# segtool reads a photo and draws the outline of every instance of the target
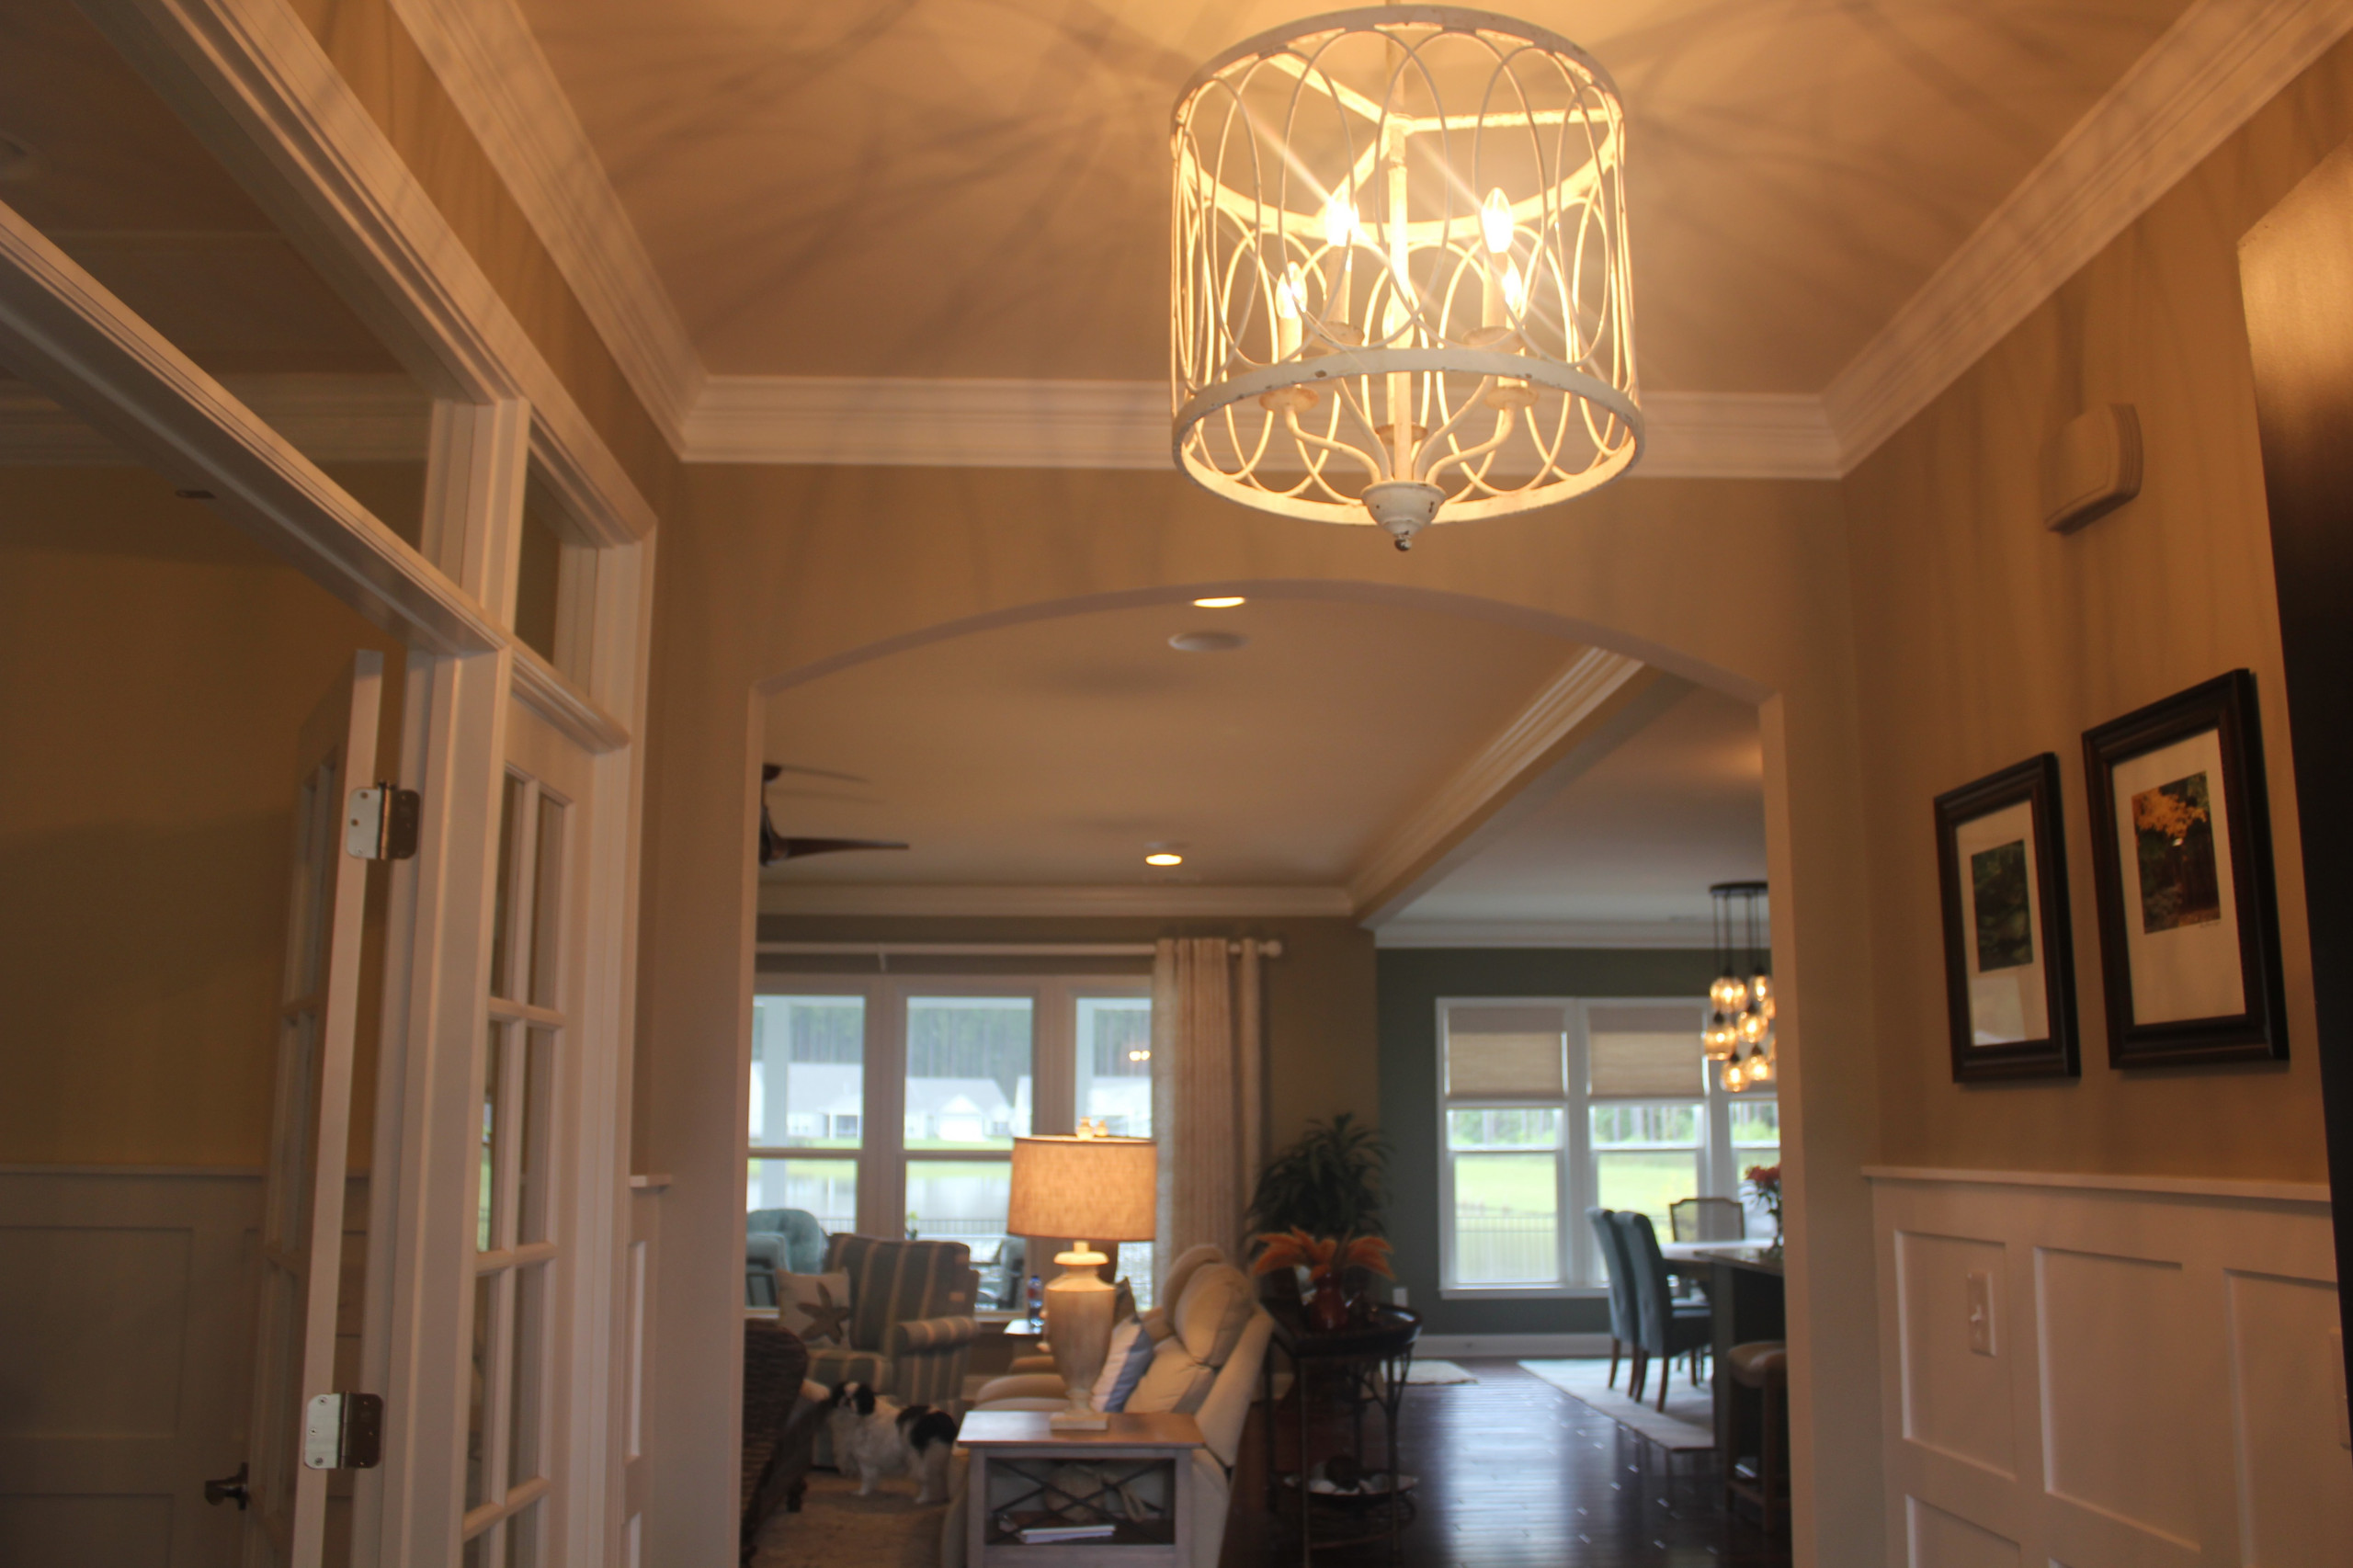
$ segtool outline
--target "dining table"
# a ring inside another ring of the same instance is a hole
[[[1661,1243],[1661,1251],[1674,1272],[1701,1278],[1711,1306],[1711,1358],[1716,1447],[1726,1471],[1742,1457],[1732,1452],[1732,1385],[1728,1373],[1728,1353],[1735,1345],[1763,1340],[1780,1340],[1786,1337],[1786,1312],[1782,1255],[1777,1244],[1718,1242]]]

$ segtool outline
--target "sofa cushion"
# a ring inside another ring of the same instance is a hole
[[[1193,1357],[1181,1337],[1172,1337],[1156,1345],[1150,1366],[1126,1403],[1126,1412],[1141,1414],[1158,1413],[1195,1414],[1201,1408],[1217,1379],[1217,1369]]]
[[[1212,1263],[1195,1269],[1176,1301],[1171,1317],[1176,1334],[1194,1360],[1213,1368],[1222,1366],[1232,1352],[1256,1305],[1250,1280],[1231,1264]]]

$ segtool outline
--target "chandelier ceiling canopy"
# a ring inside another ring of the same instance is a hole
[[[1382,527],[1402,549],[1431,521],[1506,516],[1582,494],[1624,473],[1638,458],[1643,433],[1633,361],[1623,183],[1625,129],[1620,97],[1606,72],[1577,46],[1549,31],[1490,14],[1444,6],[1401,6],[1336,12],[1259,35],[1203,66],[1178,98],[1175,113],[1172,387],[1175,458],[1188,474],[1216,494],[1287,517]]]

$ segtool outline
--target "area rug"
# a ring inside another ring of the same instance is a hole
[[[1665,1369],[1670,1380],[1664,1415],[1653,1407],[1658,1384],[1651,1382],[1646,1400],[1638,1403],[1624,1392],[1630,1380],[1629,1369],[1621,1359],[1616,1389],[1608,1386],[1609,1360],[1606,1358],[1526,1359],[1518,1363],[1527,1370],[1669,1450],[1711,1449],[1714,1446],[1712,1389],[1705,1381],[1696,1389],[1689,1382],[1687,1362],[1651,1370],[1654,1380]]]
[[[1414,1361],[1409,1369],[1407,1383],[1416,1385],[1468,1384],[1480,1381],[1475,1376],[1456,1363],[1442,1358]]]
[[[797,1514],[779,1509],[762,1526],[751,1568],[936,1568],[944,1505],[915,1507],[914,1482],[903,1476],[880,1481],[871,1495],[858,1497],[856,1483],[828,1471],[811,1471],[802,1508]]]

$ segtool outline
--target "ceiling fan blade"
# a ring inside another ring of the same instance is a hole
[[[780,849],[778,858],[787,859],[833,852],[858,850],[907,850],[910,846],[906,842],[852,838],[784,836],[778,840]]]

